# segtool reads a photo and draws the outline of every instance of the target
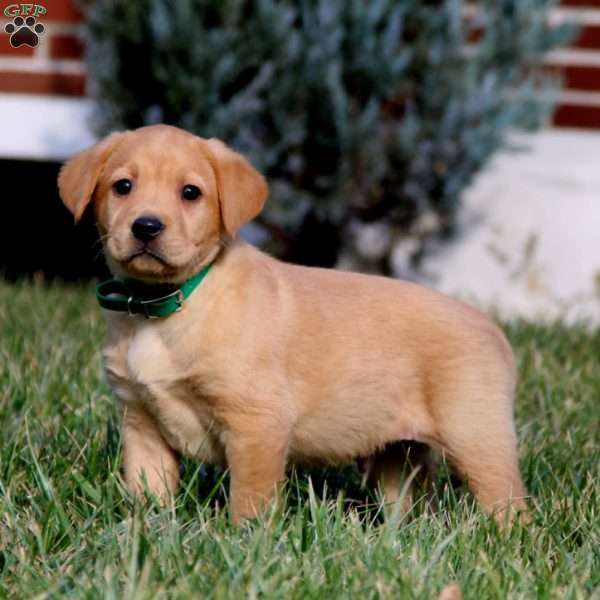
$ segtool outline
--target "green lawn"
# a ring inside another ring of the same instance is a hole
[[[523,474],[533,499],[534,522],[525,528],[517,526],[507,535],[498,534],[492,522],[480,513],[471,496],[455,486],[442,468],[437,484],[441,510],[433,516],[421,505],[406,522],[382,521],[378,505],[359,491],[353,469],[296,474],[286,488],[285,512],[239,530],[227,523],[225,478],[216,471],[188,462],[184,464],[183,484],[175,509],[163,509],[151,503],[133,504],[119,477],[119,438],[114,405],[101,373],[100,351],[103,323],[91,289],[0,284],[0,598],[163,598],[436,598],[446,583],[458,581],[466,598],[600,598],[600,333],[588,334],[583,329],[512,324],[506,328],[517,352],[521,375],[517,411]]]

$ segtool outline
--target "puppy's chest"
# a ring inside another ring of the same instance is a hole
[[[221,429],[214,415],[214,403],[210,397],[209,386],[204,382],[209,378],[199,373],[192,353],[183,343],[181,347],[170,347],[151,324],[143,324],[120,338],[118,343],[105,347],[105,366],[108,378],[116,394],[125,405],[139,404],[150,413],[166,441],[176,450],[186,455],[211,463],[220,464],[224,461],[221,441]]]

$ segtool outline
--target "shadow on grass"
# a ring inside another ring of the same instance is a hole
[[[294,466],[288,470],[284,487],[285,511],[291,515],[303,511],[310,502],[311,492],[321,502],[328,504],[342,503],[345,514],[356,513],[366,522],[377,523],[383,522],[382,500],[375,488],[365,484],[358,462],[337,466]],[[180,484],[177,496],[177,504],[183,512],[207,511],[218,511],[228,505],[229,489],[229,472],[225,469],[182,457],[180,467]],[[441,507],[455,506],[466,492],[466,487],[452,472],[446,463],[438,459],[433,476],[432,489],[429,493],[421,486],[416,488],[415,501],[411,514],[416,517],[426,512],[436,512]],[[112,418],[107,425],[106,445],[101,460],[107,470],[114,470],[116,464],[120,464],[121,444],[118,422]]]
[[[311,494],[322,503],[330,505],[342,503],[345,514],[356,513],[364,522],[375,523],[382,523],[384,519],[381,499],[377,491],[371,487],[362,484],[362,474],[355,463],[340,466],[312,467],[294,466],[288,471],[283,492],[285,500],[285,512],[291,515],[305,511],[311,500]],[[204,509],[217,510],[228,504],[229,475],[227,471],[220,468],[184,459],[181,466],[182,477],[178,500],[184,510],[198,509],[199,505]],[[411,516],[418,516],[424,513],[436,511],[435,506],[447,507],[458,503],[466,490],[461,481],[452,475],[445,464],[440,464],[436,471],[433,486],[433,497],[422,488],[417,488],[415,504],[411,512]]]

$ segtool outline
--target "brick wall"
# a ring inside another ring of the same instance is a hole
[[[580,28],[579,33],[570,48],[562,49],[551,54],[548,59],[549,68],[562,76],[565,88],[561,95],[559,105],[554,115],[554,125],[559,126],[600,129],[600,0],[562,0],[560,9],[555,12],[554,19],[577,23]]]
[[[16,10],[14,1],[0,0],[0,93],[53,94],[51,95],[80,97],[85,95],[86,81],[83,57],[82,28],[82,18],[74,2],[67,0],[38,0],[38,4],[46,8],[46,13],[37,17],[38,22],[44,26],[45,30],[39,37],[39,45],[34,48],[24,45],[17,48],[11,47],[9,37],[5,30],[5,26],[13,21],[13,17],[7,17],[4,13],[5,9]]]
[[[13,20],[4,16],[4,8],[16,4],[9,0],[0,0],[0,95],[17,93],[41,96],[50,94],[59,97],[84,97],[86,89],[85,67],[82,58],[83,47],[81,14],[77,11],[75,0],[55,0],[39,1],[48,11],[38,19],[46,28],[36,49],[24,46],[15,49],[10,46],[9,37],[4,31],[5,25]],[[600,0],[562,0],[560,9],[553,15],[554,19],[573,21],[581,26],[581,32],[571,48],[551,54],[548,58],[548,67],[563,76],[566,86],[554,117],[554,125],[561,126],[600,128]]]

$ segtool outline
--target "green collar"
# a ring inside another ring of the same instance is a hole
[[[166,317],[183,309],[184,301],[188,298],[209,272],[213,263],[210,263],[182,284],[181,287],[170,293],[157,298],[145,299],[135,296],[128,287],[126,283],[117,279],[113,279],[100,283],[95,290],[98,301],[103,308],[114,311],[127,312],[131,316],[137,314],[143,315],[148,319],[153,318]]]

